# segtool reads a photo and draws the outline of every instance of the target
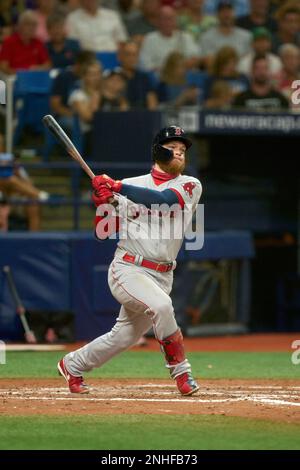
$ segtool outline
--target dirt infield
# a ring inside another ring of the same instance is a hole
[[[184,339],[186,351],[191,352],[210,351],[214,352],[221,351],[256,352],[290,352],[292,343],[296,339],[300,339],[300,333],[295,333],[283,334],[251,334],[235,336],[226,336],[204,337],[191,338],[185,337]],[[159,351],[156,339],[148,338],[145,350]],[[140,350],[142,349],[137,347],[133,350]]]
[[[165,414],[222,415],[274,420],[278,420],[291,423],[300,422],[300,381],[287,380],[210,380],[200,382],[201,390],[191,397],[180,397],[172,381],[125,379],[121,380],[93,379],[89,380],[90,390],[90,395],[71,395],[61,379],[1,379],[0,384],[0,415],[51,415],[120,414]]]
[[[201,389],[191,397],[181,397],[172,380],[104,379],[89,379],[87,384],[91,387],[89,395],[74,395],[70,394],[63,379],[30,379],[0,379],[0,415],[59,415],[63,416],[109,414],[162,414],[223,415],[272,420],[293,423],[300,423],[300,380],[268,380],[252,379],[244,380],[232,379],[200,380]],[[300,334],[272,334],[246,335],[231,337],[197,338],[185,338],[186,351],[280,351],[291,352],[291,344],[296,338],[300,339]],[[138,351],[159,351],[156,340],[150,338],[146,347],[132,349]],[[73,344],[66,347],[71,350],[79,346]]]

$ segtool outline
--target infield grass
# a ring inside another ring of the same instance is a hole
[[[293,365],[291,361],[291,354],[282,352],[194,352],[188,354],[195,376],[208,379],[221,378],[235,378],[245,379],[249,378],[266,379],[299,379],[300,366]],[[115,358],[100,368],[86,375],[92,377],[115,378],[169,378],[168,372],[164,366],[164,360],[161,352],[133,351],[128,351]],[[0,365],[0,377],[7,378],[20,378],[33,377],[46,378],[57,377],[56,364],[63,354],[62,352],[8,352],[6,365]]]
[[[146,450],[179,449],[184,450],[195,449],[199,450],[256,449],[270,450],[277,449],[299,449],[299,427],[293,424],[287,424],[283,423],[223,416],[189,415],[170,416],[156,415],[134,415],[94,416],[53,417],[45,416],[2,417],[0,429],[0,449],[36,449],[64,449],[129,450],[142,449]]]

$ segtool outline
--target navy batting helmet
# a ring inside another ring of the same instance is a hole
[[[157,133],[153,140],[152,145],[152,157],[154,161],[158,160],[163,161],[167,161],[171,159],[173,155],[173,152],[169,150],[162,147],[162,143],[163,144],[169,141],[178,140],[184,143],[187,149],[191,147],[192,143],[185,135],[185,131],[181,127],[177,126],[170,126],[162,129]]]

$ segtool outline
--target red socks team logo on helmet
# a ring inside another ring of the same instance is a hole
[[[184,134],[184,132],[182,128],[178,127],[175,126],[175,136],[182,136],[180,135]]]
[[[153,140],[152,145],[152,157],[154,161],[167,161],[172,158],[172,154],[170,151],[166,151],[170,153],[163,153],[163,150],[167,150],[165,149],[161,150],[162,145],[167,142],[174,140],[178,140],[184,143],[187,150],[191,147],[192,141],[186,137],[185,132],[181,127],[177,126],[170,126],[162,129],[157,133]]]

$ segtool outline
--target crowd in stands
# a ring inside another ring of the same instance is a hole
[[[25,70],[57,70],[49,98],[50,110],[66,131],[72,131],[76,119],[85,140],[86,150],[90,146],[91,129],[94,113],[100,111],[123,111],[133,109],[157,110],[166,107],[198,106],[209,109],[247,109],[253,111],[283,110],[300,111],[300,105],[292,103],[293,83],[300,78],[300,0],[52,0],[0,0],[0,72],[9,75]],[[9,178],[0,178],[0,230],[5,228],[9,211],[6,200],[7,194],[15,193],[33,200],[27,207],[30,228],[35,231],[39,226],[38,204],[33,203],[44,196],[16,166]],[[103,64],[103,54],[113,54],[115,62],[113,66]]]
[[[153,110],[166,105],[182,106],[197,105],[226,108],[238,106],[260,109],[298,108],[291,101],[291,84],[298,79],[300,64],[300,0],[140,0],[2,0],[0,6],[0,70],[6,74],[14,74],[20,70],[41,70],[56,69],[60,71],[53,85],[51,104],[52,110],[66,128],[70,127],[74,112],[79,114],[81,128],[87,130],[94,112],[100,110],[145,108]],[[120,69],[107,75],[99,58],[101,53],[115,53]],[[191,72],[198,73],[202,78],[198,83],[191,83],[188,77]],[[254,85],[258,78],[266,84],[259,89]],[[279,101],[270,99],[269,94],[280,97]],[[254,95],[252,100],[244,98]]]
[[[300,105],[292,103],[293,83],[300,78],[300,0],[0,0],[0,72],[9,75],[25,70],[57,70],[49,98],[50,110],[66,131],[71,132],[76,121],[83,136],[86,152],[90,148],[92,119],[96,112],[137,109],[157,110],[167,107],[198,106],[209,109],[247,109],[253,111],[288,110],[299,113]],[[0,178],[0,226],[5,227],[5,219],[8,215],[6,196],[14,193],[31,198],[33,202],[40,199],[41,194],[15,165],[11,177]],[[29,227],[35,231],[39,225],[38,204],[27,205]],[[103,54],[113,54],[115,63],[110,66],[103,62]]]

